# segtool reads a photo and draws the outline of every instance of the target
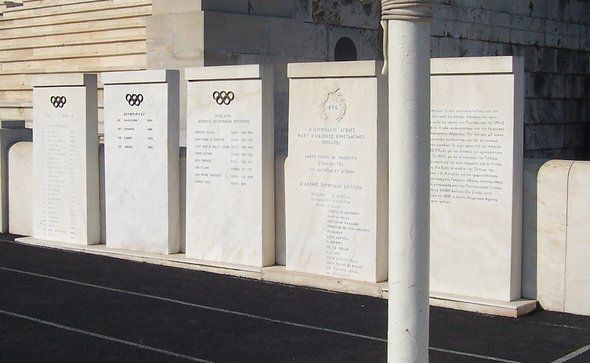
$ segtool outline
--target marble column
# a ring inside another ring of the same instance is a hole
[[[382,17],[386,38],[385,44],[388,71],[389,93],[389,292],[388,319],[388,362],[428,362],[429,328],[429,184],[430,162],[430,33],[431,1],[419,0],[382,0]]]

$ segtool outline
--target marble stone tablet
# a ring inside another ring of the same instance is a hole
[[[289,64],[289,151],[285,167],[286,249],[286,269],[291,270],[372,282],[384,281],[387,277],[387,127],[386,85],[381,75],[381,64],[373,61],[351,62]]]
[[[87,245],[100,243],[98,142],[97,119],[97,76],[77,74],[41,77],[34,80],[33,99],[33,117],[34,121],[33,138],[33,237],[38,239]]]
[[[9,228],[8,223],[8,217],[9,213],[8,208],[8,158],[9,150],[15,143],[23,141],[32,141],[32,130],[25,128],[25,122],[21,121],[4,121],[1,123],[0,134],[0,231],[3,233],[7,232]]]
[[[147,71],[105,73],[101,76],[105,87],[105,173],[106,243],[109,247],[134,251],[167,254],[179,252],[179,77],[178,71],[155,70]]]
[[[522,209],[523,111],[523,59],[510,57],[432,59],[431,164],[431,291],[495,300],[510,301],[521,298]]]
[[[195,68],[186,70],[188,100],[187,109],[186,255],[190,258],[208,261],[260,267],[273,265],[275,261],[274,228],[274,134],[272,74],[259,65],[230,66]]]
[[[9,202],[8,209],[9,233],[27,236],[32,236],[33,232],[33,201],[30,195],[33,185],[33,146],[32,142],[20,142],[15,144],[10,148],[8,160],[9,165],[8,172],[8,198]]]

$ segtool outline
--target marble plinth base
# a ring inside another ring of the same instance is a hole
[[[537,300],[520,299],[510,302],[496,300],[476,298],[464,296],[449,294],[434,292],[430,292],[430,305],[440,307],[473,312],[491,315],[516,318],[533,312],[537,307]]]
[[[288,271],[284,266],[274,266],[261,268],[238,265],[214,263],[187,258],[183,253],[169,255],[123,250],[110,248],[105,245],[93,245],[89,246],[41,240],[29,237],[17,238],[15,241],[23,244],[64,250],[81,252],[178,268],[201,271],[265,281],[308,287],[332,291],[383,298],[388,298],[387,282],[374,283],[319,275],[301,272]],[[517,317],[525,315],[535,310],[537,305],[537,300],[520,300],[512,302],[507,302],[474,298],[456,295],[431,292],[430,305],[453,309],[507,317]]]
[[[111,248],[104,244],[87,246],[43,240],[30,237],[22,237],[15,240],[16,242],[28,245],[51,248],[70,251],[82,252],[97,255],[107,256],[121,259],[148,263],[172,267],[202,271],[235,276],[258,279],[261,273],[259,268],[249,267],[241,265],[221,264],[213,264],[198,260],[186,258],[184,253],[171,254],[169,255],[146,252],[142,252]]]

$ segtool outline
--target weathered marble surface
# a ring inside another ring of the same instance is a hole
[[[272,76],[258,65],[247,65],[186,69],[188,101],[187,102],[186,227],[186,257],[206,261],[261,267],[271,265],[275,263],[274,223],[274,145]]]
[[[589,216],[590,206],[590,162],[584,161],[575,161],[570,171],[568,186],[567,231],[567,243],[565,265],[565,302],[564,311],[569,313],[586,315],[590,315],[590,222]]]
[[[286,266],[286,237],[285,204],[285,169],[286,153],[280,153],[275,156],[275,249],[276,265]]]
[[[286,268],[290,270],[374,282],[387,279],[387,136],[386,90],[380,76],[381,66],[377,61],[362,62],[289,64],[290,89],[289,126],[289,151],[285,167],[286,245]]]
[[[105,87],[105,164],[106,242],[108,247],[144,252],[151,252],[165,254],[176,253],[180,251],[179,234],[179,113],[179,78],[178,71],[153,70],[147,71],[106,73],[101,76]]]
[[[11,147],[9,151],[8,160],[9,165],[8,172],[8,211],[9,233],[27,236],[33,235],[33,201],[30,194],[33,187],[33,142],[18,142]]]
[[[574,162],[565,160],[550,160],[540,168],[537,180],[537,217],[536,228],[537,250],[537,299],[544,309],[555,311],[563,311],[564,307],[567,231],[568,189],[568,182],[570,171]]]
[[[538,197],[538,183],[540,170],[548,160],[540,159],[524,159],[523,172],[523,246],[522,269],[522,297],[535,300],[537,299],[537,255],[538,251],[537,234],[538,209],[537,205]]]
[[[98,145],[97,122],[97,82],[96,75],[75,74],[56,77],[41,77],[35,80],[33,94],[33,114],[35,119],[33,153],[33,237],[38,239],[81,244],[98,244],[100,239]]]
[[[9,230],[8,189],[9,188],[8,179],[9,150],[15,143],[23,141],[32,141],[32,130],[25,128],[25,122],[4,121],[1,123],[0,134],[0,230],[3,234]]]
[[[432,69],[431,162],[431,291],[506,301],[511,301],[521,297],[522,200],[523,100],[523,59],[500,57],[476,60],[465,58],[433,60]]]

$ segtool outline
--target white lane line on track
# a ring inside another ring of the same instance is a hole
[[[135,292],[77,281],[24,271],[4,267],[0,267],[1,270],[53,280],[88,287],[135,296],[162,301],[198,308],[211,311],[234,315],[275,323],[320,331],[376,341],[382,342],[386,342],[386,339],[332,329],[303,324],[275,319],[247,313],[220,308],[167,298],[159,296]]]
[[[552,362],[553,363],[562,363],[566,362],[583,354],[589,351],[590,351],[590,344],[570,353],[567,355]]]
[[[41,274],[25,271],[0,266],[0,270],[42,278],[93,288],[114,292],[172,303],[223,313],[286,325],[342,335],[386,343],[387,339],[326,328],[269,318],[252,314],[204,305],[147,294],[98,285],[67,279]],[[505,360],[489,356],[475,354],[432,347],[429,347],[430,350],[470,357],[475,357],[492,361],[512,363],[519,363],[515,361]]]
[[[122,344],[145,350],[151,351],[170,356],[196,362],[203,362],[210,363],[211,361],[206,360],[170,351],[145,345],[132,342],[84,330],[75,328],[36,318],[3,310],[0,310],[0,314],[22,319],[50,326],[64,330],[105,340]]]
[[[438,348],[430,347],[429,349],[434,351],[453,354],[469,357],[489,360],[492,361],[508,363],[520,363],[522,362],[516,361],[503,359],[484,355],[481,355],[463,352],[457,351]]]

